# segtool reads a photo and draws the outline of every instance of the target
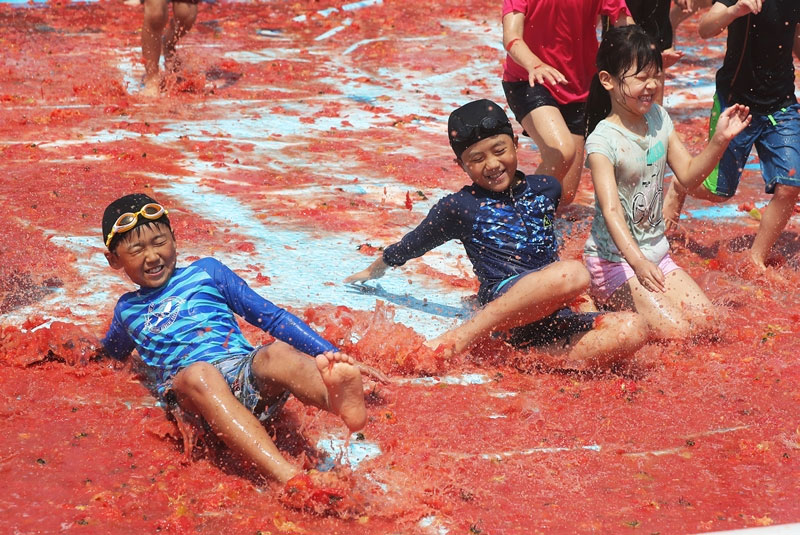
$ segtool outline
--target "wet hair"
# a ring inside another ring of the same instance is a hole
[[[125,213],[136,213],[144,206],[148,204],[159,204],[156,200],[146,194],[138,193],[134,193],[119,198],[108,205],[104,211],[102,219],[102,237],[104,244],[118,218]],[[171,230],[170,222],[165,211],[158,219],[152,220],[142,216],[137,217],[136,225],[133,228],[123,232],[115,234],[108,246],[109,251],[114,252],[122,236],[141,226],[148,225],[155,222],[159,222],[164,224]]]
[[[607,30],[599,47],[596,59],[597,72],[605,71],[620,80],[630,68],[636,67],[634,75],[654,67],[661,73],[663,69],[661,54],[656,41],[638,25],[630,25],[621,27],[612,27]],[[584,137],[588,137],[600,121],[607,117],[611,110],[611,98],[609,93],[600,83],[599,74],[595,74],[591,83],[586,109],[586,117]]]

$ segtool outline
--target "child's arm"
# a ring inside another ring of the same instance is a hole
[[[739,104],[735,104],[724,111],[718,119],[714,134],[708,144],[701,153],[693,157],[685,147],[674,129],[670,133],[668,145],[667,161],[680,185],[689,190],[695,189],[711,173],[721,158],[730,141],[751,123],[752,118],[749,114],[749,108]]]
[[[800,59],[800,24],[796,25],[796,29],[793,48],[794,53],[797,58]]]
[[[123,360],[129,356],[135,348],[135,344],[126,330],[120,318],[116,307],[108,330],[99,345],[96,356],[98,358],[110,357],[116,360]]]
[[[523,39],[525,20],[524,13],[513,11],[506,14],[502,19],[503,29],[503,46],[516,63],[526,69],[529,75],[529,82],[530,86],[547,83],[553,85],[567,83],[567,79],[560,71],[545,63],[533,53]]]
[[[740,0],[735,4],[729,7],[723,3],[719,2],[714,3],[709,11],[702,17],[698,27],[699,35],[703,38],[709,38],[717,35],[730,25],[730,23],[740,17],[751,13],[756,14],[761,11],[763,0]]]
[[[609,232],[615,244],[624,258],[633,269],[641,285],[651,291],[665,292],[665,279],[661,270],[644,256],[626,224],[624,213],[619,197],[613,163],[604,155],[599,153],[590,153],[588,160],[598,204],[601,210]]]
[[[466,212],[466,209],[460,209],[458,193],[444,198],[434,205],[424,220],[413,230],[404,236],[401,241],[391,245],[384,250],[383,254],[365,269],[346,278],[345,283],[361,282],[382,277],[388,268],[400,266],[412,258],[416,258],[452,239],[460,238],[461,233],[466,226],[464,220],[457,214]]]
[[[217,288],[224,298],[231,311],[242,317],[249,323],[267,332],[276,338],[311,356],[315,356],[328,351],[338,351],[335,346],[320,336],[313,329],[291,313],[277,306],[254,291],[243,279],[222,263],[212,258],[200,260],[205,271],[210,274]]]

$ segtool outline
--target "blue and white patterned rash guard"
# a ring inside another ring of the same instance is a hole
[[[190,364],[198,361],[213,362],[232,356],[249,354],[254,348],[244,337],[233,313],[299,350],[312,356],[337,349],[294,315],[266,300],[249,287],[246,282],[225,265],[213,258],[203,258],[186,267],[177,269],[166,284],[158,288],[144,288],[122,295],[115,308],[111,325],[101,343],[112,358],[125,359],[135,348],[144,363],[150,367],[159,384]]]
[[[461,240],[480,285],[478,296],[481,305],[490,301],[498,284],[511,277],[540,268],[558,260],[557,241],[553,225],[561,189],[560,183],[553,177],[546,175],[525,175],[517,170],[518,183],[511,191],[493,192],[473,184],[443,198],[434,205],[424,220],[398,242],[386,248],[383,254],[383,261],[390,266],[399,266],[452,239]]]

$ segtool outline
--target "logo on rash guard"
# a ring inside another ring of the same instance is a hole
[[[150,304],[148,309],[144,327],[146,331],[153,333],[159,333],[174,323],[176,319],[181,306],[186,300],[180,297],[172,296],[159,302]]]

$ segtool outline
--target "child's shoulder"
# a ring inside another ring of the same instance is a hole
[[[535,195],[543,195],[555,200],[560,199],[562,185],[554,176],[545,174],[533,174],[524,176],[523,180],[525,184],[526,190],[529,194]]]

